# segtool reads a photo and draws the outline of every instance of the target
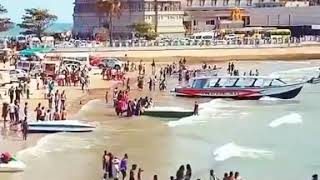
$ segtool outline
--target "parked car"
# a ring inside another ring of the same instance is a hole
[[[29,76],[24,70],[20,69],[14,69],[9,71],[11,82],[27,81],[29,80]]]
[[[103,58],[98,66],[100,68],[108,67],[114,69],[121,69],[121,68],[123,65],[125,63],[116,58]]]

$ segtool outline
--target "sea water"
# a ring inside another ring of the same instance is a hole
[[[17,180],[69,180],[73,179],[82,180],[92,180],[101,179],[102,175],[101,166],[101,157],[104,150],[112,151],[120,159],[124,153],[129,153],[129,163],[136,163],[145,170],[142,179],[151,179],[154,174],[158,174],[160,179],[169,179],[170,175],[175,175],[177,168],[182,164],[191,164],[194,178],[208,179],[209,169],[214,169],[218,176],[222,177],[224,172],[233,171],[239,171],[242,177],[247,180],[294,179],[308,179],[314,173],[319,173],[320,165],[320,160],[317,154],[320,150],[320,144],[318,140],[320,123],[319,119],[320,85],[305,85],[299,96],[292,100],[283,100],[265,97],[257,101],[239,101],[216,99],[197,99],[200,104],[199,116],[194,116],[178,119],[170,122],[166,119],[161,119],[150,117],[119,118],[105,111],[112,105],[106,105],[103,100],[93,100],[83,107],[77,116],[85,120],[89,120],[97,123],[98,129],[91,133],[74,134],[62,133],[48,135],[41,139],[35,146],[18,153],[18,157],[27,164],[27,170],[23,173],[13,175],[6,179]],[[235,63],[242,69],[259,69],[262,74],[270,74],[276,71],[286,74],[294,72],[295,75],[306,68],[313,68],[320,65],[318,61],[306,62],[283,62],[251,62]],[[161,98],[154,101],[161,106],[175,106],[185,108],[191,108],[195,99],[175,97],[164,93]]]

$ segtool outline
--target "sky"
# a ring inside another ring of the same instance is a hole
[[[72,17],[73,13],[73,4],[74,0],[0,0],[0,4],[4,6],[8,11],[8,12],[5,16],[10,18],[13,22],[17,23],[21,22],[21,18],[24,13],[24,9],[29,8],[42,8],[49,9],[50,13],[54,14],[59,17],[58,18],[57,22],[62,23],[72,23],[73,21]]]

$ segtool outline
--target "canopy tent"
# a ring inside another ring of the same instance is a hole
[[[39,53],[47,53],[53,50],[52,48],[33,48],[29,49],[25,49],[21,51],[20,52],[19,54],[23,56],[33,56],[38,54]]]

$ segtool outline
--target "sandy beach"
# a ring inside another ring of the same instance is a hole
[[[92,56],[111,57],[117,57],[124,58],[127,54],[127,58],[133,61],[135,60],[138,61],[142,59],[146,61],[150,61],[154,59],[159,62],[169,62],[173,60],[177,60],[180,58],[185,57],[188,59],[188,63],[197,63],[202,61],[211,62],[223,61],[236,60],[291,60],[314,59],[320,59],[320,46],[316,45],[304,45],[306,46],[294,47],[280,47],[274,48],[270,47],[266,48],[241,48],[237,47],[231,48],[215,48],[181,49],[163,49],[159,48],[158,50],[152,49],[141,49],[137,50],[123,49],[118,48],[115,52],[115,50],[88,51],[74,48],[65,49],[62,51],[57,48],[57,54],[72,53],[88,53]]]

